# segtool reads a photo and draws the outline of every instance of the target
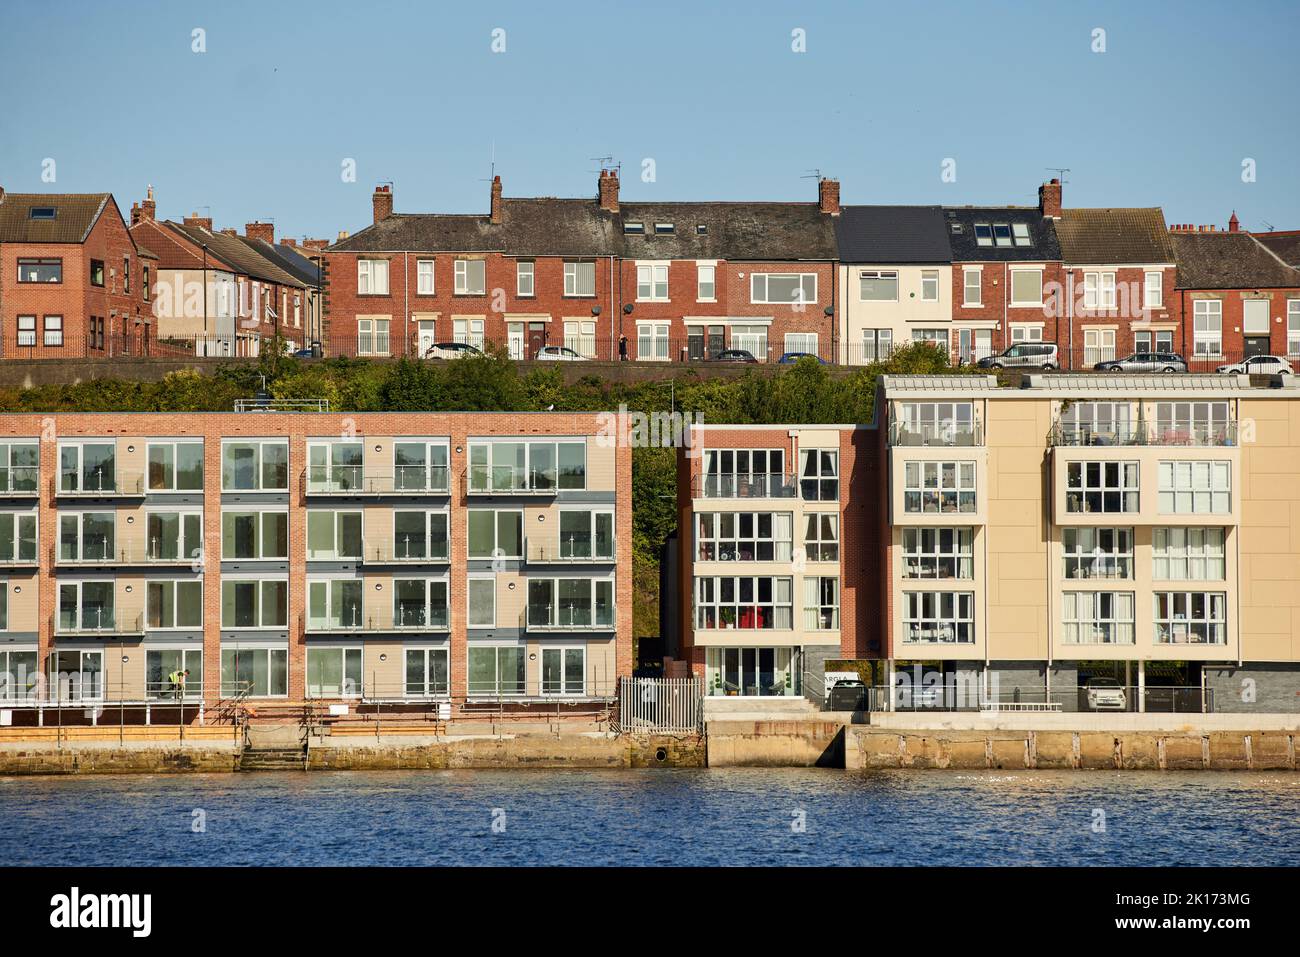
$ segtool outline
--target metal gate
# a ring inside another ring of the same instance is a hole
[[[625,678],[620,680],[618,725],[621,733],[653,732],[694,733],[700,730],[702,722],[702,686],[698,678]]]

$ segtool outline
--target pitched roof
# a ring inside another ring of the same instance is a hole
[[[153,220],[144,219],[131,226],[129,231],[136,240],[138,249],[143,241],[157,254],[160,268],[169,269],[202,269],[205,261],[201,253],[194,250],[184,236],[168,229]],[[221,260],[213,250],[209,250],[206,262],[208,268],[235,271],[229,264]]]
[[[833,260],[836,247],[831,217],[820,213],[816,203],[716,202],[621,203],[619,214],[601,209],[595,199],[539,197],[502,199],[502,223],[492,224],[488,215],[394,213],[328,248],[332,251],[498,252],[513,256],[610,256],[664,259],[714,258],[768,260]],[[655,234],[654,223],[673,223],[672,234]],[[645,233],[625,234],[625,223],[642,223]]]
[[[1300,288],[1300,270],[1287,265],[1273,253],[1249,234],[1240,232],[1188,233],[1174,232],[1171,236],[1177,264],[1177,287],[1187,289]]]
[[[83,243],[103,211],[113,201],[111,193],[79,194],[44,194],[0,193],[0,242],[55,243]],[[33,219],[29,212],[34,208],[51,207],[56,211],[53,219]]]
[[[274,244],[248,237],[241,237],[245,243],[306,285],[315,286],[320,284],[320,268],[318,262],[304,256],[294,247],[283,244]]]
[[[1300,229],[1279,232],[1263,233],[1252,233],[1253,237],[1288,264],[1294,266],[1300,266]]]
[[[864,263],[946,263],[952,260],[943,213],[939,206],[844,206],[835,224],[839,258],[845,262]]]
[[[238,236],[211,231],[202,226],[192,226],[166,221],[164,225],[195,243],[208,246],[209,251],[232,266],[234,270],[261,281],[301,287],[305,284],[268,259]]]
[[[1043,216],[1038,207],[962,207],[943,207],[944,218],[952,260],[978,262],[1056,261],[1062,259],[1053,218]],[[992,239],[989,245],[980,245],[976,235],[975,224],[983,226],[1022,224],[1027,227],[1030,241],[1029,245],[996,245]]]
[[[1161,264],[1175,262],[1162,211],[1159,207],[1149,208],[1112,208],[1064,209],[1055,229],[1064,261],[1073,264]]]
[[[677,202],[647,203],[620,203],[623,256],[636,259],[715,259],[773,261],[834,261],[837,253],[835,218],[821,212],[817,203],[769,202]],[[672,225],[672,232],[656,233],[656,224]],[[627,224],[641,224],[643,232],[627,232]]]

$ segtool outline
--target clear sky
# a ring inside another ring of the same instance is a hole
[[[602,2],[245,2],[5,0],[0,42],[5,107],[0,112],[0,185],[11,191],[114,192],[125,213],[152,182],[164,218],[200,210],[220,227],[273,218],[279,235],[332,237],[370,223],[370,192],[379,181],[394,181],[397,211],[484,212],[493,153],[507,195],[594,195],[599,156],[622,162],[622,196],[641,200],[814,199],[813,168],[840,179],[844,203],[1032,203],[1050,167],[1067,167],[1066,206],[1162,205],[1168,222],[1225,223],[1234,208],[1247,229],[1300,228],[1300,8],[1296,0],[1220,2],[861,2],[743,3],[606,0]],[[46,159],[54,160],[55,183],[41,181]],[[504,30],[504,52],[492,52],[495,29]],[[955,160],[955,180],[943,181],[944,160]],[[794,52],[794,31],[802,29],[806,52]],[[1254,160],[1254,182],[1242,182],[1246,160]],[[355,160],[355,182],[341,176],[348,159]],[[654,181],[642,178],[646,159],[653,160]],[[193,52],[199,28],[207,52]]]

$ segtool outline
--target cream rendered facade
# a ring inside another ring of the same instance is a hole
[[[1279,380],[1264,388],[1238,376],[1137,376],[1045,375],[1028,377],[1022,388],[997,388],[995,379],[979,376],[884,377],[876,405],[888,417],[890,521],[888,683],[919,663],[976,682],[983,699],[1076,706],[1072,694],[1093,675],[1109,675],[1128,693],[1127,710],[1146,710],[1160,689],[1196,702],[1174,710],[1297,710],[1300,700],[1300,388]],[[946,566],[955,573],[936,580],[916,577],[928,560],[906,550],[903,537],[923,528],[969,529],[969,559]],[[969,594],[969,608],[916,623],[919,592]],[[969,463],[977,494],[969,510],[944,497],[961,463]],[[917,436],[905,422],[957,415],[970,424]],[[919,475],[931,511],[906,506]]]
[[[839,322],[840,362],[858,364],[888,353],[881,343],[888,341],[894,348],[920,337],[932,339],[939,337],[946,346],[950,346],[950,331],[953,325],[952,266],[948,263],[922,264],[875,264],[856,263],[838,265],[838,280],[842,295]]]

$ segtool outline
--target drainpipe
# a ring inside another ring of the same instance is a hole
[[[407,355],[409,348],[409,323],[410,319],[409,302],[409,250],[403,250],[404,264],[404,269],[403,273],[404,285],[404,315],[403,356]]]
[[[1072,266],[1067,273],[1067,316],[1070,370],[1074,371],[1075,363],[1073,347],[1074,342],[1073,335],[1074,331],[1073,292],[1074,279]]]
[[[1004,348],[1008,347],[1010,335],[1009,324],[1009,299],[1010,295],[1009,278],[1009,264],[1004,261],[1003,298],[1003,310],[1002,329],[1004,341]]]

